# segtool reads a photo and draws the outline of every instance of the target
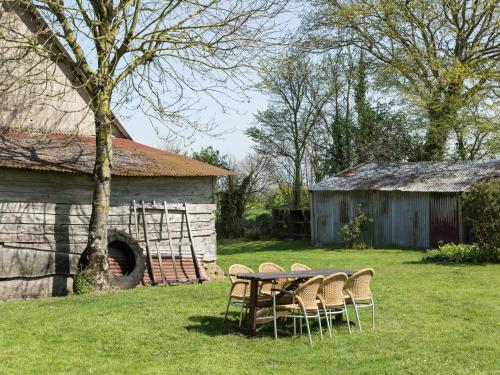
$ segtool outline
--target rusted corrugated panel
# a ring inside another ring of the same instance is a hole
[[[464,161],[456,162],[452,161],[432,162],[404,163],[366,164],[351,168],[315,184],[310,187],[310,191],[368,191],[372,190],[385,191],[430,192],[463,192],[478,181],[489,178],[500,177],[500,160],[491,160],[487,161]]]
[[[95,137],[50,134],[44,135],[22,132],[2,131],[0,135],[0,167],[15,168],[89,174],[93,171],[95,156]],[[113,138],[113,165],[112,174],[118,176],[176,176],[180,177],[189,176],[219,176],[230,175],[234,173],[184,156],[146,146],[127,139]]]
[[[451,242],[455,243],[459,243],[459,228],[458,199],[457,195],[453,194],[432,193],[430,196],[430,247],[438,247],[440,242],[447,243]]]
[[[383,218],[390,221],[390,225],[383,224],[386,229],[390,227],[390,238],[388,232],[380,246],[391,246],[413,248],[426,248],[428,245],[428,196],[424,193],[416,193],[394,192],[388,193],[384,192],[383,195],[387,195],[387,200],[390,207],[390,217]]]
[[[176,280],[172,259],[170,256],[162,256],[162,261],[163,271],[167,280],[165,282],[193,282],[197,280],[193,259],[185,257],[176,257],[176,268],[178,279]],[[157,282],[161,282],[162,276],[159,259],[155,256],[152,261],[154,274]],[[151,284],[151,282],[147,268],[146,268],[143,279],[143,284]],[[199,256],[200,263],[203,264],[203,258]]]
[[[368,224],[362,235],[362,240],[373,246],[381,248],[388,247],[429,248],[429,193],[383,192],[312,192],[315,208],[314,220],[316,220],[317,229],[314,241],[318,243],[331,243],[342,245],[343,239],[340,231],[343,225],[356,216],[358,206],[362,201],[364,210],[374,222]]]

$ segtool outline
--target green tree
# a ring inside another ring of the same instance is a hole
[[[460,109],[487,93],[491,93],[498,84],[500,47],[498,40],[499,14],[497,0],[416,0],[412,1],[392,0],[313,0],[315,10],[308,20],[310,32],[321,48],[336,48],[347,45],[356,46],[366,51],[380,63],[382,68],[389,72],[392,79],[387,84],[394,86],[406,97],[425,111],[427,120],[423,159],[438,160],[444,157],[450,134],[457,125]]]

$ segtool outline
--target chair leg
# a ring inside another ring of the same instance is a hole
[[[277,328],[276,303],[276,297],[274,291],[273,294],[273,316],[274,334],[276,340],[278,337]]]
[[[305,311],[304,313],[306,324],[306,326],[308,334],[310,344],[312,347],[312,338],[309,324],[308,319],[307,313]]]
[[[226,310],[224,318],[224,323],[225,323],[227,318],[228,312],[230,306],[231,300],[231,296],[230,296],[228,301]]]
[[[349,318],[347,307],[344,301],[344,309],[346,316],[346,318],[348,326],[349,334],[351,335],[350,319]]]
[[[294,317],[293,320],[293,333],[295,337],[297,334],[296,319],[296,317]]]
[[[372,329],[376,328],[375,327],[375,308],[373,298],[371,299],[372,307]]]
[[[361,323],[359,317],[359,315],[356,303],[353,299],[353,304],[358,327],[361,332],[362,330]]]
[[[242,306],[241,308],[239,322],[239,326],[241,327],[242,322],[245,309],[244,304],[242,301]]]
[[[332,337],[332,328],[331,326],[329,317],[328,312],[326,308],[324,308],[324,312],[327,325],[328,333],[329,331],[329,336]]]
[[[318,309],[317,314],[319,326],[320,336],[321,340],[323,339],[322,328],[321,320],[321,316],[319,311]]]
[[[299,329],[301,335],[303,332],[302,318],[303,317],[299,318]]]

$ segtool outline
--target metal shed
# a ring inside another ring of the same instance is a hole
[[[424,249],[437,246],[439,242],[467,242],[467,235],[461,215],[461,194],[481,180],[500,177],[500,159],[491,161],[394,163],[382,164],[365,164],[353,167],[313,185],[309,188],[311,201],[311,236],[313,244],[319,245],[331,243],[341,245],[343,241],[340,228],[356,215],[357,207],[361,205],[363,210],[373,220],[362,234],[362,240],[375,247],[403,247]]]

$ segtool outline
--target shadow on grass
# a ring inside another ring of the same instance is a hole
[[[240,332],[238,325],[239,313],[233,313],[229,312],[228,318],[224,323],[224,316],[192,316],[188,319],[195,324],[184,327],[188,332],[195,331],[211,337],[220,336],[225,336],[237,334],[243,337],[257,337],[268,336],[273,337],[274,333],[272,323],[270,323],[260,326],[255,336],[248,336]],[[284,320],[280,319],[278,326],[278,333],[280,337],[293,337],[293,319],[288,319]],[[347,323],[344,319],[340,321],[335,319],[332,321],[334,330],[343,329],[347,330]],[[311,329],[317,330],[318,324],[316,319],[310,319]],[[326,328],[326,322],[322,319],[324,334],[328,335]],[[350,318],[351,330],[356,328],[355,322]],[[300,335],[299,325],[297,321],[297,335]],[[303,323],[303,334],[306,334],[306,327]]]
[[[189,317],[189,320],[194,323],[185,327],[186,331],[195,331],[212,337],[217,336],[221,336],[232,335],[238,332],[238,322],[239,314],[233,313],[229,313],[226,321],[224,323],[224,316],[193,316]]]

